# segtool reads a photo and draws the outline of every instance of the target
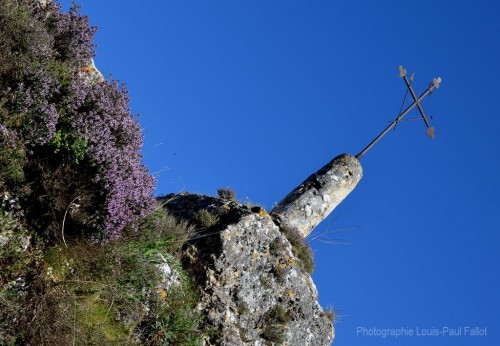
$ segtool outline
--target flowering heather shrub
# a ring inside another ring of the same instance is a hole
[[[54,48],[58,59],[67,63],[77,68],[81,68],[87,65],[90,60],[95,54],[94,49],[95,45],[92,43],[96,29],[95,27],[89,27],[88,16],[81,16],[78,12],[80,6],[75,5],[70,9],[69,13],[62,13],[60,5],[50,4],[51,10],[51,16],[47,17],[47,24],[48,30],[54,38]],[[42,17],[47,10],[42,10],[42,7],[37,7],[40,12]]]
[[[0,168],[16,164],[16,177],[0,173],[0,187],[5,186],[12,190],[24,191],[25,206],[32,221],[54,233],[61,228],[61,220],[71,202],[77,197],[80,203],[79,213],[70,214],[68,223],[91,231],[102,230],[107,238],[118,238],[125,225],[148,213],[152,209],[154,180],[141,162],[142,136],[137,117],[130,112],[128,95],[124,85],[119,85],[116,81],[96,80],[90,81],[80,72],[90,63],[94,53],[93,37],[96,30],[88,25],[88,18],[80,15],[76,5],[67,13],[62,13],[60,5],[49,2],[43,6],[35,0],[0,0],[0,143],[8,149],[0,149]],[[21,184],[19,177],[25,178]]]
[[[108,218],[104,222],[104,226],[112,238],[118,237],[121,229],[128,223],[150,211],[153,202],[151,193],[154,186],[154,180],[141,163],[142,157],[139,152],[142,146],[142,134],[136,118],[132,117],[128,106],[129,100],[126,89],[115,82],[102,81],[91,84],[85,82],[84,78],[75,78],[70,87],[74,94],[74,98],[67,98],[66,111],[67,132],[75,133],[77,137],[83,139],[87,144],[86,152],[91,161],[91,165],[95,165],[98,171],[93,179],[107,191],[106,204]]]

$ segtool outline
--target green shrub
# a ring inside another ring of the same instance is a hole
[[[287,266],[281,266],[280,264],[276,264],[271,268],[271,272],[279,283],[284,283],[287,276],[290,271],[290,268]]]
[[[228,187],[226,188],[219,188],[217,191],[219,198],[229,201],[236,201],[236,192],[232,189]]]
[[[28,319],[27,302],[29,302],[28,288],[31,278],[36,277],[39,264],[41,260],[40,244],[39,240],[27,231],[16,218],[0,209],[0,345],[17,345],[16,341],[25,332],[24,328],[18,328]]]
[[[58,130],[55,134],[51,141],[51,145],[53,146],[55,155],[56,154],[64,153],[66,156],[71,158],[75,164],[77,164],[84,159],[86,154],[87,142],[83,139],[77,135],[69,131]]]
[[[25,230],[19,222],[9,214],[0,209],[0,286],[4,285],[17,278],[22,278],[25,274],[27,270],[27,266],[35,259],[31,255],[30,247],[31,243],[31,236],[28,231]]]
[[[68,242],[68,247],[51,246],[44,253],[42,266],[34,281],[29,285],[26,297],[16,302],[27,313],[7,335],[18,344],[55,345],[71,345],[76,339],[79,344],[98,345],[118,344],[123,345],[200,345],[200,336],[198,330],[199,317],[194,308],[198,297],[189,277],[183,270],[178,260],[170,253],[177,252],[193,231],[183,223],[179,223],[171,216],[154,213],[138,224],[138,232],[128,228],[121,239],[103,244],[93,243],[87,240]],[[165,262],[179,274],[180,282],[167,287],[163,286],[159,265]],[[0,290],[0,301],[8,299],[8,291]],[[0,323],[11,320],[7,315]]]
[[[261,335],[263,339],[277,344],[281,344],[285,341],[285,337],[286,325],[290,320],[289,315],[284,307],[280,305],[276,305],[269,309],[265,316],[265,321],[266,325]]]
[[[142,135],[137,116],[130,113],[127,89],[115,81],[98,79],[90,80],[86,69],[95,53],[93,39],[96,28],[89,26],[87,17],[78,14],[78,6],[74,5],[68,13],[62,13],[60,4],[49,1],[44,5],[30,0],[0,0],[0,184],[19,195],[24,206],[27,220],[47,237],[57,241],[62,227],[61,221],[72,201],[78,197],[80,206],[79,213],[68,215],[68,228],[78,233],[97,233],[105,239],[117,239],[126,225],[134,222],[152,211],[154,180],[141,162]]]
[[[283,306],[279,305],[276,305],[269,309],[265,316],[265,320],[267,324],[285,324],[289,322],[289,317],[287,313],[287,311]]]
[[[25,154],[22,149],[20,149],[8,143],[8,137],[4,136],[0,133],[0,186],[6,183],[12,186],[21,183],[24,179],[24,173],[23,168],[25,161]]]
[[[211,213],[207,210],[205,209],[201,209],[196,213],[195,217],[195,221],[202,227],[207,229],[213,226],[219,222],[219,218],[218,216]]]
[[[297,229],[285,226],[281,226],[280,229],[285,235],[292,246],[292,250],[295,256],[299,259],[298,264],[306,273],[311,274],[313,273],[315,268],[314,259],[314,255],[311,248],[305,239]]]

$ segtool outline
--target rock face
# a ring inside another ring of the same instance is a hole
[[[301,268],[300,261],[294,254],[292,246],[270,215],[259,207],[250,208],[231,201],[205,196],[182,194],[163,197],[166,210],[178,217],[193,222],[200,232],[190,243],[186,251],[189,264],[185,262],[185,268],[191,268],[197,284],[203,293],[198,308],[205,312],[210,336],[205,341],[205,345],[254,345],[281,344],[302,346],[307,345],[330,345],[334,338],[334,330],[331,322],[318,302],[318,292],[309,274]]]
[[[362,177],[362,168],[359,162],[355,157],[348,154],[342,154],[334,159],[318,171],[310,176],[299,186],[290,193],[274,207],[272,211],[284,226],[298,229],[303,236],[307,237],[316,226],[330,214],[333,210],[356,186]]]

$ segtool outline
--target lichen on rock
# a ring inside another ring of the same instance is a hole
[[[196,223],[196,214],[201,210],[206,210],[219,218],[219,222],[208,228],[198,224],[199,234],[190,241],[186,250],[188,261],[184,267],[190,268],[202,293],[198,308],[205,313],[205,322],[207,330],[206,345],[265,345],[270,343],[302,346],[307,345],[330,345],[333,340],[333,326],[318,302],[318,292],[310,276],[297,264],[301,261],[293,253],[292,246],[270,215],[259,210],[246,207],[235,202],[204,196],[185,194],[167,196],[163,198],[166,210],[180,218]]]
[[[347,154],[343,154],[336,157],[322,168],[310,176],[296,188],[292,191],[281,201],[271,211],[279,221],[283,225],[290,228],[295,228],[301,233],[303,237],[307,237],[317,225],[327,217],[347,196],[356,186],[362,177],[363,172],[359,160],[354,156]]]

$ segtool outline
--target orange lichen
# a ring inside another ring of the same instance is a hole
[[[165,289],[161,288],[159,288],[158,291],[158,293],[161,299],[165,302],[167,301],[167,293]]]
[[[96,72],[96,69],[92,66],[88,66],[84,67],[80,70],[84,73],[91,74]]]
[[[285,259],[289,264],[292,268],[294,267],[295,263],[293,259],[294,258],[292,258],[287,255],[286,254]]]

